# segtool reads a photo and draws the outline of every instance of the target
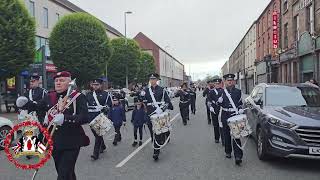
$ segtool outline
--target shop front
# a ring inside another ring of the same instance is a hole
[[[315,78],[315,70],[316,72],[315,64],[316,66],[314,55],[313,45],[313,41],[311,36],[309,32],[304,32],[300,37],[300,39],[298,43],[298,53],[300,64],[300,82],[304,82],[308,81],[313,78]]]

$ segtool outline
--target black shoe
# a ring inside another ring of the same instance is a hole
[[[231,158],[231,154],[228,154],[227,152],[226,157],[226,158],[230,159]]]
[[[138,144],[135,140],[132,145],[134,147]]]
[[[91,159],[95,161],[96,160],[99,158],[93,155],[91,155]]]
[[[159,158],[159,154],[154,154],[153,157],[154,160],[157,161],[158,161]]]
[[[215,143],[219,143],[219,140],[215,140]]]
[[[183,122],[184,126],[188,125],[187,124],[187,122]]]
[[[139,146],[141,146],[143,144],[142,141],[139,141]]]
[[[117,146],[117,141],[114,141],[113,144],[115,146]]]
[[[243,161],[239,158],[236,158],[235,163],[236,165],[240,166],[242,162]]]

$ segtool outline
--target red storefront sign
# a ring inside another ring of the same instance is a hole
[[[279,39],[278,38],[278,14],[275,10],[273,13],[273,48],[276,49],[278,48]]]
[[[46,71],[49,72],[57,72],[57,67],[53,64],[46,64]]]

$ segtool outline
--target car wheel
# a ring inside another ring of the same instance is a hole
[[[3,150],[4,148],[4,142],[7,135],[10,131],[12,129],[8,126],[4,126],[0,128],[0,150]]]
[[[259,159],[261,160],[265,160],[269,159],[270,156],[267,153],[267,144],[264,133],[263,132],[260,127],[259,129],[258,127],[257,132],[257,154]]]

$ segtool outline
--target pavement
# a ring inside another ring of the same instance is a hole
[[[256,153],[256,144],[251,138],[245,147],[242,167],[234,166],[234,159],[226,159],[224,155],[224,150],[222,146],[213,142],[213,126],[207,124],[204,99],[198,91],[196,115],[190,115],[190,120],[187,126],[183,126],[181,118],[178,111],[178,99],[173,99],[175,108],[171,113],[172,118],[174,118],[174,124],[171,141],[162,151],[158,162],[154,162],[152,158],[153,149],[150,143],[148,131],[144,133],[144,146],[135,149],[131,145],[133,141],[133,130],[132,126],[129,122],[126,127],[121,129],[123,138],[121,143],[114,147],[112,143],[113,136],[105,135],[105,141],[108,147],[106,152],[101,155],[99,160],[93,161],[90,159],[93,149],[94,138],[88,126],[84,126],[86,133],[90,136],[91,144],[87,147],[82,148],[76,165],[77,180],[320,180],[319,161],[317,160],[291,159],[275,158],[269,161],[265,162],[259,160]],[[0,154],[0,180],[22,180],[31,179],[33,171],[16,169],[7,159],[3,150]],[[50,160],[44,167],[40,169],[36,180],[52,180],[56,179],[56,173],[53,160]],[[127,119],[130,123],[131,112],[127,112]]]

